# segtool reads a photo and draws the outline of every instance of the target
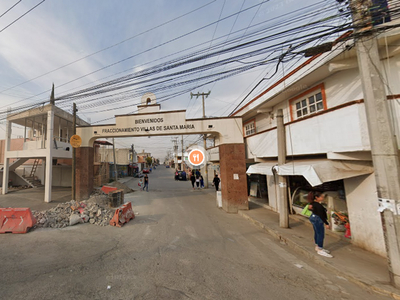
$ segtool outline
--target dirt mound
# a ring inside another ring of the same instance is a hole
[[[126,185],[120,182],[116,181],[112,182],[108,184],[105,185],[110,186],[117,187],[118,189],[122,189],[124,193],[125,194],[129,193],[134,192],[134,190],[130,188]]]

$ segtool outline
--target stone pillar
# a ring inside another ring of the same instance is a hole
[[[8,151],[10,151],[11,136],[12,128],[12,124],[11,122],[7,120],[6,127],[5,147],[4,152],[4,159],[3,174],[2,193],[3,195],[7,193],[8,193],[8,188],[9,172],[10,160],[8,157]]]
[[[88,199],[90,195],[93,190],[94,170],[94,165],[93,161],[94,157],[94,147],[81,147],[76,149],[76,199],[74,199],[78,201]]]
[[[245,147],[244,142],[240,144],[223,144],[219,146],[221,190],[222,200],[222,208],[229,213],[236,213],[240,210],[248,210],[247,180],[245,157]]]

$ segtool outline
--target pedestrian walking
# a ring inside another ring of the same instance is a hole
[[[196,179],[194,173],[192,173],[190,177],[190,180],[192,185],[193,191],[195,188],[195,183]]]
[[[216,173],[215,176],[213,180],[213,184],[215,187],[217,192],[219,189],[219,187],[220,179]]]
[[[323,248],[323,244],[325,235],[325,227],[329,230],[329,224],[327,218],[327,211],[325,207],[321,203],[323,202],[325,195],[319,192],[310,192],[309,195],[310,199],[313,199],[308,208],[312,211],[312,213],[309,219],[312,224],[314,229],[314,233],[315,249],[319,255],[326,257],[332,258],[333,257],[328,250]]]
[[[143,190],[143,184],[144,186],[143,180],[144,179],[140,178],[138,184],[138,185],[140,188],[140,190]]]
[[[200,175],[200,187],[203,188],[204,188],[204,180],[202,175]]]
[[[147,173],[144,178],[144,182],[143,191],[144,191],[145,187],[147,192],[148,192],[148,187],[149,179]]]
[[[200,183],[200,175],[196,175],[196,185],[197,189],[199,189]]]

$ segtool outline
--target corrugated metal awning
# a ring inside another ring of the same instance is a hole
[[[302,176],[309,182],[311,186],[316,186],[326,182],[355,177],[370,174],[374,172],[374,169],[371,162],[365,161],[353,161],[337,160],[320,159],[316,160],[303,160],[293,161],[280,166],[275,163],[261,163],[250,166],[246,173],[249,174],[256,174],[273,175],[272,168],[278,175],[285,176],[297,175]]]

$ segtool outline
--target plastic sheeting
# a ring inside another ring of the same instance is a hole
[[[326,160],[303,160],[293,161],[280,166],[275,163],[261,163],[250,166],[247,171],[247,174],[254,174],[273,175],[272,167],[276,172],[277,174],[282,176],[299,175],[304,177],[309,182],[311,186],[316,186],[321,184],[327,182],[370,174],[374,172],[372,162],[362,161]]]

